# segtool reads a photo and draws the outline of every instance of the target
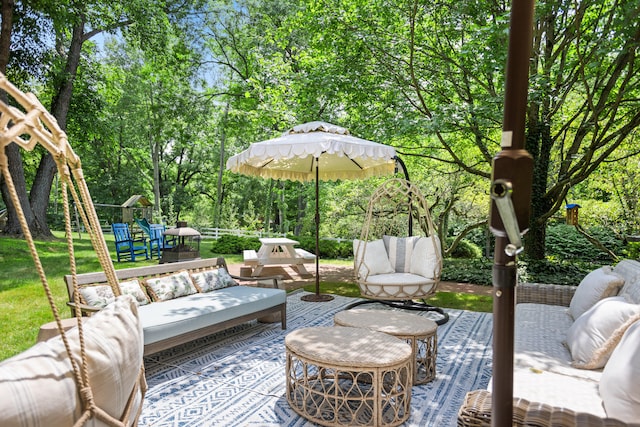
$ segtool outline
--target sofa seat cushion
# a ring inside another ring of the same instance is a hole
[[[598,381],[551,372],[538,372],[526,369],[515,369],[514,374],[514,397],[523,398],[532,402],[538,402],[579,412],[589,413],[601,417],[606,416],[598,390],[599,385]]]
[[[146,345],[229,320],[261,310],[270,308],[286,302],[286,294],[285,290],[242,286],[234,286],[206,293],[198,293],[166,301],[153,303],[139,308],[144,334],[144,344]]]
[[[424,277],[409,273],[391,273],[387,274],[381,274],[368,277],[366,282],[360,282],[359,285],[363,296],[369,296],[384,299],[404,300],[431,294],[436,282],[432,279],[425,279]]]
[[[434,284],[435,280],[411,273],[389,273],[385,274],[370,275],[367,279],[367,282],[371,284],[382,285],[396,285],[400,284],[407,285]]]
[[[601,375],[601,370],[586,370],[573,367],[571,353],[565,345],[566,335],[573,322],[572,318],[568,312],[567,307],[543,304],[523,303],[516,305],[515,318],[514,345],[515,358],[514,367],[519,370],[554,373],[582,378],[598,382]]]

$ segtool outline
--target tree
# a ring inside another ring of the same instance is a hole
[[[453,172],[457,169],[485,180],[489,177],[492,157],[499,149],[509,10],[504,2],[448,1],[428,4],[416,0],[394,1],[326,0],[310,4],[294,25],[315,35],[311,40],[312,51],[304,57],[333,58],[321,70],[327,75],[338,76],[330,85],[336,90],[348,88],[358,102],[351,102],[350,96],[342,96],[346,115],[392,140],[401,153],[435,161]],[[560,209],[568,188],[587,179],[629,136],[640,123],[638,103],[639,65],[636,53],[640,34],[638,2],[627,0],[618,2],[589,0],[577,3],[564,0],[538,3],[535,26],[527,127],[527,147],[535,161],[531,224],[526,240],[527,254],[534,259],[544,257],[544,232],[547,220]]]
[[[49,75],[50,91],[52,95],[50,111],[57,120],[61,129],[66,130],[69,109],[73,92],[73,88],[80,63],[83,44],[94,36],[103,32],[114,31],[119,28],[125,28],[133,22],[138,22],[132,29],[137,32],[152,31],[156,30],[155,21],[158,16],[164,16],[169,12],[164,9],[164,2],[156,2],[141,0],[133,0],[122,4],[97,0],[92,2],[69,0],[64,2],[26,2],[25,6],[33,8],[27,12],[46,16],[55,32],[55,57],[51,67],[40,73]],[[55,163],[50,153],[45,153],[42,157],[28,196],[29,204],[23,206],[29,220],[29,227],[32,235],[50,236],[46,215],[53,179],[56,172]],[[12,207],[8,205],[8,221],[4,232],[16,234],[20,232]],[[26,187],[21,176],[16,176],[20,199],[25,200]],[[46,38],[47,26],[42,33],[34,36]],[[22,161],[16,157],[11,159],[12,164]],[[188,7],[188,2],[181,6]]]

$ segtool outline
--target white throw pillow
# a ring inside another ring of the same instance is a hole
[[[640,362],[640,322],[634,322],[627,330],[609,360],[603,371],[599,385],[600,394],[608,417],[618,419],[627,423],[636,423],[640,418]]]
[[[430,279],[438,278],[440,274],[440,264],[438,261],[438,253],[441,252],[439,238],[435,235],[432,237],[420,237],[413,250],[409,272]]]
[[[567,332],[567,345],[572,355],[574,367],[585,369],[598,369],[604,366],[627,328],[634,322],[640,318],[640,305],[632,304],[626,301],[624,297],[609,297],[598,302],[575,321]]]
[[[104,308],[115,300],[115,296],[110,285],[89,285],[80,287],[79,290],[81,298],[81,301],[90,306],[98,308]]]
[[[141,306],[149,304],[150,302],[149,298],[144,289],[141,285],[138,279],[131,279],[131,280],[120,282],[119,285],[122,295],[130,295],[134,297],[138,305]]]
[[[569,313],[574,320],[578,318],[597,302],[605,298],[617,295],[619,291],[624,283],[624,279],[620,276],[612,272],[610,266],[604,266],[587,274],[580,283],[570,303],[569,309]]]
[[[191,273],[191,276],[194,283],[199,292],[205,293],[217,289],[218,275],[218,268],[195,273]]]
[[[620,292],[620,295],[624,295],[627,300],[636,304],[640,304],[640,277],[635,280],[626,282]]]
[[[370,275],[385,274],[394,273],[395,271],[390,262],[382,239],[366,242],[355,239],[353,244],[354,250],[354,258],[356,261],[356,266],[360,265],[359,275],[359,277],[363,279]],[[359,264],[361,259],[362,261],[362,265]],[[362,260],[363,254],[364,254],[364,259]]]
[[[77,421],[82,409],[78,390],[74,381],[72,367],[61,338],[59,336],[35,345],[24,352],[0,363],[0,425],[21,427],[34,426],[72,426]],[[131,296],[121,296],[98,313],[83,320],[83,328],[90,383],[96,405],[114,417],[120,418],[141,370],[143,357],[143,335],[136,304]],[[77,327],[66,333],[76,363],[81,364]],[[142,403],[142,396],[139,389],[134,401],[132,415],[136,413]],[[85,425],[105,426],[107,424],[94,418]]]
[[[150,278],[145,280],[147,288],[154,301],[164,301],[196,293],[198,292],[194,285],[188,272],[186,271],[181,271],[178,273],[158,278]]]

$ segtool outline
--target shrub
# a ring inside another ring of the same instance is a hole
[[[601,266],[603,264],[586,262],[559,260],[532,260],[518,259],[518,282],[549,283],[565,285],[577,285],[587,273]],[[487,285],[492,285],[492,276],[493,260],[484,258],[472,259],[462,259],[446,258],[443,262],[443,271],[440,280]]]
[[[548,283],[566,285],[578,285],[584,276],[591,271],[601,266],[601,263],[593,263],[573,260],[569,261],[565,260],[554,260],[550,259],[540,260],[525,260],[518,261],[518,282]]]
[[[261,245],[258,237],[243,237],[232,235],[223,235],[218,239],[213,241],[211,251],[215,254],[242,254],[242,250],[252,249],[258,251]],[[320,258],[343,259],[353,258],[352,241],[345,241],[339,242],[335,240],[325,239],[319,239]],[[299,247],[312,253],[316,253],[315,242],[315,238],[308,236],[300,237],[292,236],[287,237],[300,242]]]
[[[257,237],[244,237],[232,235],[223,235],[213,241],[211,251],[216,254],[242,254],[243,250],[251,249],[256,250],[260,249],[261,243]]]
[[[640,259],[640,242],[628,242],[626,248],[622,251],[625,258],[637,260],[638,259]]]
[[[469,259],[480,258],[482,255],[482,250],[475,244],[468,240],[462,239],[458,243],[455,249],[450,255],[450,257],[455,258],[462,258]],[[448,242],[449,246],[454,239],[449,237]]]
[[[592,244],[586,237],[581,234],[572,226],[564,224],[551,225],[547,228],[546,245],[546,252],[548,256],[564,260],[575,260],[590,261],[611,262],[609,255]],[[599,241],[607,248],[614,253],[619,255],[623,253],[624,243],[616,237],[612,230],[602,227],[591,227],[584,230]]]
[[[450,281],[483,285],[492,285],[492,260],[484,258],[466,259],[447,258],[443,260],[443,270],[441,276],[441,281]]]

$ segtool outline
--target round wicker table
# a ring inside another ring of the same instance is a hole
[[[387,310],[350,309],[336,313],[334,317],[334,324],[341,326],[347,326],[368,329],[389,334],[406,341],[410,344],[412,351],[413,384],[425,384],[435,379],[436,375],[437,341],[437,325],[434,321],[416,314]]]
[[[294,411],[313,422],[327,426],[398,426],[409,417],[410,409],[412,374],[411,360],[412,356],[411,348],[406,342],[387,334],[359,328],[343,327],[313,327],[296,330],[285,337],[286,357],[286,388],[287,400]]]

